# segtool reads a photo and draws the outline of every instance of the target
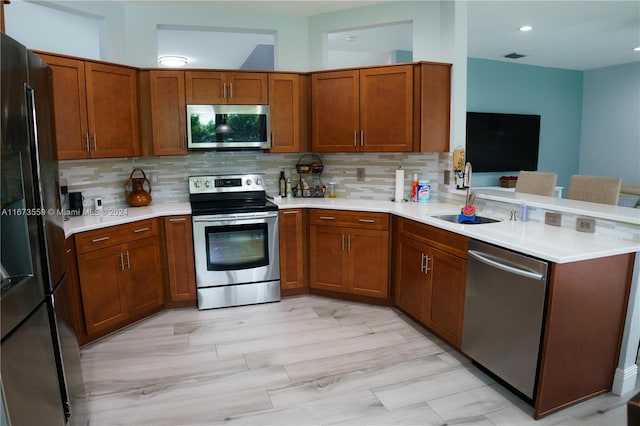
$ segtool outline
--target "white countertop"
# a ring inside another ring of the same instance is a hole
[[[452,223],[431,217],[435,215],[459,213],[460,205],[450,202],[433,200],[425,203],[396,203],[388,201],[334,198],[290,198],[275,201],[281,209],[294,208],[322,208],[344,210],[355,210],[388,213],[417,221],[476,239],[497,245],[556,263],[565,263],[640,251],[640,236],[633,241],[616,238],[596,232],[592,234],[578,232],[566,227],[556,227],[533,221],[525,222],[503,220],[499,222],[479,225],[468,225]],[[175,215],[191,214],[190,204],[186,202],[160,204],[143,207],[120,209],[106,209],[103,215],[74,217],[64,223],[66,237],[76,233],[156,217]],[[527,196],[527,203],[534,206],[537,201]],[[600,217],[584,211],[580,211],[580,214]],[[548,202],[542,207],[547,208],[550,197],[542,197]]]

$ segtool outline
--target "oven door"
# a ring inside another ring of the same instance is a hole
[[[193,216],[193,227],[197,288],[280,280],[277,212],[260,212],[227,215]]]

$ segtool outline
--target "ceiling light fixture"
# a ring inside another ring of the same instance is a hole
[[[357,36],[346,36],[345,39],[345,41],[355,41],[357,40]]]
[[[519,31],[523,32],[527,32],[532,30],[533,28],[532,26],[528,25],[524,25],[519,28]]]
[[[636,47],[633,49],[635,52],[640,52],[640,46]]]
[[[186,57],[180,56],[176,56],[170,55],[172,56],[161,56],[158,58],[158,62],[162,65],[169,66],[183,66],[187,64],[188,60]]]

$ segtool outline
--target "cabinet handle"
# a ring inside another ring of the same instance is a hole
[[[351,251],[351,235],[348,235],[348,251]]]
[[[93,137],[94,151],[97,151],[97,136],[95,132],[93,135]]]
[[[289,210],[287,211],[283,211],[283,214],[287,215],[296,214],[299,212],[295,210]]]
[[[362,129],[360,132],[360,146],[363,146],[364,144],[364,132]]]
[[[223,99],[226,99],[227,97],[226,83],[223,83]]]
[[[375,223],[375,220],[369,219],[364,219],[360,218],[359,221],[359,222],[366,223]]]
[[[85,141],[86,151],[89,152],[90,150],[90,144],[89,137],[89,133],[86,133],[85,136]]]
[[[124,266],[123,253],[121,252],[119,253],[120,261],[121,270],[124,271]]]
[[[92,243],[95,243],[108,240],[111,237],[107,236],[105,237],[97,238],[92,240]]]
[[[344,234],[341,234],[341,249],[344,250],[345,248],[345,241]]]
[[[72,250],[70,249],[66,249],[66,253],[71,253]]]
[[[422,257],[421,262],[421,272],[424,272],[422,273],[427,274],[430,269],[428,265],[429,265],[429,256],[423,253],[421,253]]]
[[[169,222],[174,223],[181,222],[185,222],[186,220],[186,218],[171,218],[170,217]]]
[[[141,228],[134,230],[134,233],[138,233],[143,232],[149,230],[149,227],[143,227],[145,228]]]
[[[128,269],[131,269],[130,259],[129,255],[129,251],[127,249],[126,253],[127,263]]]
[[[354,146],[357,146],[357,130],[354,130]]]
[[[232,82],[230,82],[229,85],[229,98],[233,98],[233,89]]]
[[[325,216],[320,216],[320,219],[323,220],[335,220],[335,217]]]

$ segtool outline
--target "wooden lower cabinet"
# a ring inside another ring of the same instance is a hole
[[[92,340],[136,320],[162,309],[164,301],[162,250],[158,234],[139,238],[131,234],[129,241],[94,249],[85,249],[77,254],[78,272],[85,326],[88,340]],[[101,229],[97,235],[105,235],[92,240],[104,239],[98,243],[108,242],[112,235],[114,241],[123,239],[125,231],[136,232],[130,224]],[[98,231],[76,234],[76,246],[86,236],[94,236]]]
[[[394,276],[394,298],[396,305],[456,348],[460,349],[464,311],[464,297],[466,278],[466,259],[445,251],[444,238],[448,237],[441,230],[435,231],[432,227],[403,219],[396,218],[394,230],[399,231],[395,244],[396,256]],[[465,237],[450,235],[456,246],[460,244],[457,240]],[[429,240],[433,236],[437,241]],[[453,251],[458,255],[458,250]]]
[[[352,212],[324,210],[311,211],[310,242],[310,288],[382,299],[388,298],[389,276],[389,244],[388,215],[376,213]]]
[[[66,241],[66,252],[67,274],[64,280],[63,285],[55,299],[64,320],[74,331],[80,345],[86,341],[86,333],[79,282],[78,277],[77,263],[74,240],[71,236]]]
[[[287,209],[279,211],[278,215],[279,227],[279,248],[281,293],[285,296],[289,294],[302,293],[304,289],[308,289],[308,226],[307,213],[305,209]]]
[[[186,215],[182,216],[173,216],[164,218],[164,243],[168,285],[166,305],[169,307],[195,305],[197,301],[194,258],[193,235],[191,216]]]

